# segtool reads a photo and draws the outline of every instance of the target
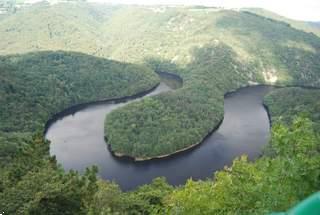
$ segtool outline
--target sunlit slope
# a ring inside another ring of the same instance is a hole
[[[27,8],[0,20],[0,54],[17,53],[42,50],[61,50],[76,51],[117,60],[131,62],[144,62],[148,59],[152,58],[163,61],[168,61],[181,67],[185,66],[193,61],[192,50],[221,42],[232,48],[235,53],[237,59],[246,64],[253,64],[255,70],[251,70],[250,81],[256,81],[257,79],[271,83],[279,82],[291,82],[312,85],[318,84],[317,74],[319,58],[319,38],[312,34],[305,33],[289,26],[285,23],[242,12],[212,8],[184,7],[155,7],[107,6],[84,3],[80,4],[59,4],[50,6],[45,4],[40,4]]]
[[[106,132],[110,144],[116,148],[120,144],[127,149],[120,148],[119,152],[137,157],[149,157],[169,154],[197,143],[217,125],[223,116],[223,96],[226,92],[248,84],[256,83],[289,84],[309,86],[320,86],[320,38],[315,35],[298,30],[287,23],[265,18],[251,13],[213,8],[185,7],[138,7],[129,6],[113,7],[82,3],[84,4],[59,4],[51,6],[41,4],[21,11],[0,21],[1,42],[0,49],[1,54],[42,50],[74,50],[123,62],[144,63],[154,69],[177,73],[184,79],[184,86],[176,92],[151,98],[128,106],[115,112],[107,121]]]
[[[7,16],[0,21],[0,29],[1,41],[0,39],[1,54],[14,53],[23,53],[31,51],[54,50],[77,51],[95,55],[103,47],[104,41],[98,29],[102,22],[108,19],[108,18],[116,8],[111,7],[106,9],[99,7],[95,7],[85,4],[60,4],[51,6],[48,4],[42,3],[19,10],[17,13]]]
[[[150,17],[148,25],[141,21],[140,28],[125,23],[121,17],[111,26],[126,26],[125,30],[119,27],[109,35],[117,35],[124,30],[129,38],[122,46],[128,48],[129,53],[134,44],[140,44],[143,48],[137,52],[154,58],[147,61],[160,70],[171,70],[180,74],[185,80],[183,88],[174,93],[167,95],[162,95],[129,105],[112,113],[106,119],[106,134],[112,149],[120,155],[124,154],[140,159],[168,155],[201,142],[202,138],[215,128],[223,117],[223,94],[249,82],[261,82],[319,86],[319,37],[291,28],[288,24],[267,19],[255,15],[233,11],[218,11],[214,9],[197,10],[191,9],[175,9],[174,16],[171,8],[165,15],[158,13],[153,16],[146,10],[139,14],[136,8],[131,8],[130,17],[135,20],[142,20],[142,17]],[[156,44],[151,40],[144,40],[140,43],[138,35],[143,35],[147,38],[156,37],[155,32],[160,32],[161,43],[153,54],[149,43]],[[113,56],[124,60],[127,58],[120,52],[114,52]],[[154,25],[160,21],[167,20],[163,25]],[[162,43],[174,44],[175,49],[168,45]],[[128,34],[137,28],[134,34]],[[119,17],[125,16],[120,11]],[[148,31],[146,26],[153,30]],[[137,58],[140,56],[131,54]]]
[[[241,10],[251,12],[258,15],[276,20],[285,22],[289,24],[293,27],[297,29],[302,30],[307,32],[311,32],[317,35],[318,36],[320,36],[320,31],[319,24],[316,23],[318,22],[313,23],[311,22],[307,22],[290,19],[272,12],[261,8],[245,8]]]

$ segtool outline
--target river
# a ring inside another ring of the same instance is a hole
[[[224,166],[232,164],[234,158],[243,154],[247,154],[250,160],[257,158],[261,153],[264,146],[268,143],[270,131],[269,119],[266,111],[262,104],[264,95],[271,90],[271,87],[265,86],[253,86],[239,89],[235,92],[227,94],[225,97],[224,112],[225,110],[224,119],[220,127],[201,144],[193,149],[178,154],[171,157],[155,160],[140,162],[135,162],[129,159],[117,158],[110,153],[104,139],[104,122],[106,114],[117,108],[127,104],[129,102],[124,102],[116,104],[109,102],[89,105],[77,110],[73,113],[69,111],[65,116],[60,117],[50,124],[46,132],[46,138],[51,141],[50,150],[50,155],[55,155],[58,162],[66,170],[74,169],[80,172],[84,171],[86,167],[94,165],[98,166],[100,175],[103,179],[112,180],[119,184],[123,190],[130,190],[140,185],[150,183],[153,178],[161,176],[165,176],[170,184],[175,185],[184,184],[188,178],[199,179],[205,179],[209,177],[213,177],[213,173],[218,170],[223,169]],[[146,96],[167,92],[173,90],[166,84],[162,81],[157,88]]]

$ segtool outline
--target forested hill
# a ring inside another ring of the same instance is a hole
[[[283,211],[319,189],[319,136],[310,120],[302,118],[288,118],[288,125],[274,125],[269,149],[270,153],[263,156],[254,162],[249,162],[245,156],[235,159],[232,166],[216,173],[215,179],[196,182],[190,180],[183,186],[175,188],[167,184],[164,179],[155,179],[152,184],[143,186],[134,191],[125,193],[114,183],[97,179],[95,168],[89,169],[82,176],[73,171],[65,172],[49,154],[49,144],[37,130],[43,130],[44,123],[52,114],[74,104],[99,99],[133,94],[150,88],[160,81],[152,70],[174,72],[182,77],[184,86],[175,91],[133,103],[110,114],[106,122],[106,131],[115,148],[133,156],[150,157],[170,153],[198,142],[219,123],[223,116],[223,94],[244,85],[256,83],[289,84],[320,87],[320,38],[314,34],[300,30],[283,20],[279,21],[248,12],[202,7],[178,7],[110,6],[72,2],[52,5],[41,3],[0,16],[0,210],[8,214],[206,214],[266,214],[276,211]],[[273,108],[271,115],[284,115],[281,101],[289,101],[294,108],[289,112],[296,114],[301,106],[293,99],[280,99],[287,95],[287,91],[279,91],[271,95],[268,100]],[[318,103],[313,102],[314,94],[294,89],[288,93],[298,100],[299,96],[309,94],[305,101],[313,104],[304,106],[312,111],[311,120],[318,122]],[[134,148],[127,143],[135,141]]]
[[[291,25],[291,27],[308,32],[311,32],[318,36],[320,36],[320,33],[319,22],[309,22],[294,20],[290,19],[267,10],[260,8],[243,8],[242,11],[246,11],[268,18],[275,20],[282,21]]]
[[[151,70],[145,67],[126,63],[122,63],[77,53],[58,51],[60,52],[41,52],[0,57],[0,119],[1,123],[0,127],[0,131],[9,132],[34,131],[38,129],[42,129],[45,122],[54,114],[72,105],[103,99],[120,97],[132,95],[153,88],[159,81],[157,75]]]
[[[291,88],[282,88],[275,90],[267,96],[266,95],[264,103],[268,106],[272,119],[273,123],[282,122],[289,124],[294,120],[295,116],[299,115],[303,115],[308,118],[314,122],[315,130],[320,131],[320,89],[305,89],[297,87],[293,87]]]
[[[250,76],[251,81],[261,80],[273,83],[277,81],[284,82],[296,81],[308,82],[304,84],[317,84],[309,81],[318,81],[314,74],[319,60],[319,38],[313,34],[302,32],[281,21],[266,18],[250,13],[215,8],[197,7],[171,7],[159,6],[155,7],[131,6],[113,6],[82,3],[73,4],[63,3],[52,5],[41,3],[25,8],[0,20],[0,54],[4,55],[9,54],[43,50],[60,50],[75,51],[122,61],[133,62],[143,62],[151,58],[172,63],[179,66],[184,67],[193,61],[192,50],[221,42],[232,48],[236,55],[237,59],[244,63],[253,65],[257,73]]]
[[[149,53],[154,59],[147,61],[154,67],[161,70],[171,70],[180,74],[184,79],[184,87],[174,93],[167,95],[162,95],[145,100],[139,103],[135,103],[111,113],[106,120],[106,135],[113,150],[121,154],[129,155],[138,159],[146,159],[170,154],[200,142],[223,118],[223,94],[229,91],[252,82],[304,85],[309,86],[319,86],[320,82],[320,54],[320,38],[310,33],[306,33],[293,28],[287,23],[260,16],[252,13],[223,10],[212,8],[174,8],[152,16],[149,26],[142,22],[139,31],[131,35],[131,25],[124,23],[125,17],[121,19],[126,31],[132,38],[145,28],[145,34],[141,34],[146,48],[149,43],[156,44],[168,35],[173,35],[164,43],[171,43],[175,50],[170,47],[164,47],[170,54],[177,53],[171,58],[161,57],[161,50],[156,58],[155,53]],[[132,20],[139,20],[152,12],[139,8],[131,8],[132,14]],[[162,34],[161,38],[154,41],[149,39],[154,32]],[[167,22],[163,21],[166,16],[170,17]],[[145,54],[149,56],[148,49],[145,49]],[[136,40],[135,47],[140,43]],[[174,16],[167,15],[174,12]],[[157,30],[152,26],[158,26]],[[121,30],[116,32],[121,34]]]

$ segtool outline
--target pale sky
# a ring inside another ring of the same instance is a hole
[[[214,6],[218,6],[230,8],[253,7],[257,7],[264,8],[290,18],[298,20],[313,21],[320,21],[320,0],[89,0],[89,1],[110,3],[119,4],[130,4],[151,5],[155,4],[160,5],[197,5]]]

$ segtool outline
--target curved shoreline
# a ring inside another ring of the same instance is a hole
[[[172,73],[161,71],[155,71],[155,73],[156,73],[160,76],[170,78],[176,81],[181,83],[183,86],[183,77],[182,79],[179,75]]]
[[[178,150],[172,153],[161,155],[153,157],[147,157],[143,158],[139,157],[135,157],[131,156],[116,152],[113,151],[110,144],[107,144],[109,150],[114,157],[122,159],[128,159],[137,162],[149,161],[156,160],[164,158],[167,158],[181,153],[184,152],[190,151],[201,145],[206,139],[210,136],[219,128],[222,123],[224,119],[224,116],[212,130],[208,132],[208,134],[203,137],[202,140],[197,143],[191,145],[184,148]]]
[[[72,114],[73,114],[78,111],[91,105],[103,104],[108,103],[115,103],[115,104],[128,101],[129,100],[136,99],[145,96],[145,95],[150,93],[156,89],[160,84],[160,82],[157,83],[157,84],[147,90],[141,91],[135,94],[127,96],[117,97],[102,99],[94,101],[90,101],[73,105],[70,106],[64,109],[63,110],[52,115],[49,118],[45,123],[43,132],[44,136],[47,132],[49,127],[56,121],[62,118],[67,115]],[[179,75],[167,72],[161,71],[154,71],[160,76],[165,76],[175,80],[183,84],[183,80]]]
[[[125,96],[116,98],[111,98],[88,102],[77,104],[69,107],[60,112],[53,115],[51,117],[46,123],[44,129],[44,135],[46,134],[49,127],[56,121],[62,118],[67,115],[72,114],[78,111],[91,105],[101,104],[108,103],[115,103],[115,104],[142,97],[156,89],[159,86],[160,82],[151,88],[146,90],[129,96]],[[107,143],[107,138],[104,136],[107,147],[111,154],[115,157],[121,159],[127,159],[138,162],[156,160],[169,157],[185,152],[190,151],[194,149],[199,146],[220,127],[224,119],[224,114],[222,119],[215,125],[213,129],[206,134],[199,142],[178,150],[172,153],[150,157],[135,157],[117,152],[113,151],[111,145]],[[239,87],[224,94],[224,98],[234,93],[238,90],[254,86],[268,86],[276,88],[296,87],[308,89],[312,90],[313,89],[320,89],[319,87],[308,86],[290,85],[281,85],[259,84],[247,84],[247,85]],[[158,75],[175,80],[183,84],[183,79],[179,75],[172,73],[161,71],[155,71]],[[269,122],[269,126],[272,127],[271,115],[268,106],[263,102],[262,104],[267,114]]]
[[[122,159],[128,159],[137,162],[149,161],[156,160],[169,157],[174,156],[183,152],[191,151],[192,150],[199,146],[210,136],[217,130],[218,130],[224,119],[224,114],[222,118],[212,130],[208,132],[208,134],[203,137],[199,142],[178,150],[172,153],[150,157],[136,157],[113,151],[111,145],[107,143],[108,149],[114,157]],[[284,87],[286,86],[280,86],[264,84],[255,84],[257,85],[247,84],[249,85],[242,86],[240,87],[225,93],[224,98],[236,92],[236,91],[254,86],[263,86],[279,88]],[[271,127],[271,116],[268,108],[263,102],[262,105],[264,108],[267,114],[269,122],[269,126]],[[180,76],[171,73],[167,73],[171,75]],[[107,142],[106,136],[105,138],[106,142]]]
[[[171,157],[181,153],[181,152],[185,152],[190,151],[201,145],[201,144],[219,128],[223,121],[224,119],[224,115],[223,117],[215,127],[197,143],[191,145],[184,148],[178,150],[172,153],[150,157],[135,157],[113,151],[111,146],[112,145],[108,144],[108,149],[114,157],[119,158],[127,159],[138,162],[148,161]],[[298,87],[313,90],[320,89],[320,88],[315,87],[290,85],[286,86],[277,85],[259,84],[255,85],[249,84],[248,85],[240,87],[234,90],[229,91],[224,94],[224,98],[236,92],[236,91],[254,86],[264,86],[278,88]],[[272,120],[269,108],[263,101],[262,104],[261,104],[265,110],[267,114],[269,122],[269,126],[271,129],[272,124]],[[168,73],[171,75],[176,75],[174,74]]]
[[[137,93],[132,95],[120,97],[103,99],[95,101],[91,101],[74,105],[71,106],[57,113],[53,114],[45,124],[43,134],[45,135],[47,132],[50,126],[56,121],[62,118],[67,115],[72,114],[73,114],[78,111],[91,105],[94,105],[108,103],[113,103],[117,104],[118,103],[125,102],[128,100],[135,99],[144,96],[149,93],[150,93],[156,89],[160,84],[160,82],[159,81],[156,85],[146,90]]]

